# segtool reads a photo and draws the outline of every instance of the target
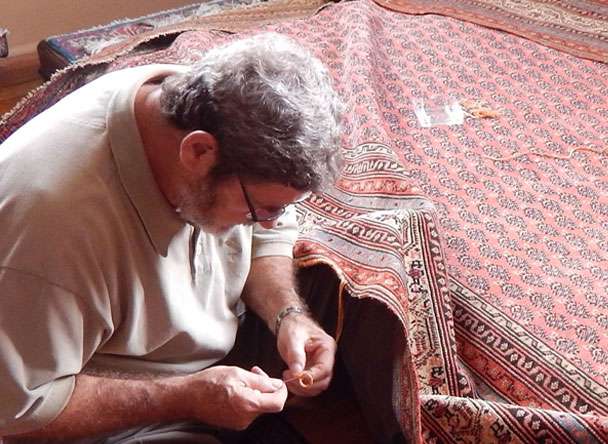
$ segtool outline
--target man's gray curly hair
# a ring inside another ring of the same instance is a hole
[[[173,75],[162,81],[161,110],[177,127],[187,130],[205,130],[218,139],[220,154],[219,161],[213,173],[215,178],[233,174],[259,181],[282,183],[297,189],[319,191],[335,181],[341,167],[340,140],[340,117],[343,107],[332,87],[329,75],[322,63],[305,49],[286,37],[276,33],[265,33],[217,47],[207,52],[187,73]]]

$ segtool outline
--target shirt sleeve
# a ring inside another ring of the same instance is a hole
[[[293,257],[293,247],[297,239],[298,233],[298,228],[295,207],[292,205],[287,208],[285,212],[278,220],[274,228],[268,229],[264,229],[260,224],[255,224],[253,230],[253,239],[252,258],[267,256],[284,256]]]
[[[87,316],[80,299],[70,292],[39,277],[6,267],[0,267],[0,436],[24,433],[41,428],[57,417],[67,404],[74,388],[75,377],[98,344],[98,340],[90,333],[95,322]]]

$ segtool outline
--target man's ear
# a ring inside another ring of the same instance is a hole
[[[198,175],[207,175],[216,163],[219,155],[219,146],[216,138],[209,133],[201,130],[198,130],[187,133],[181,140],[179,151],[179,159],[183,166],[189,171]]]

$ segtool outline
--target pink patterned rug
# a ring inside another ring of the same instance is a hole
[[[343,143],[348,164],[334,192],[312,198],[299,208],[303,228],[296,252],[301,265],[328,263],[339,273],[347,290],[355,297],[373,297],[383,302],[403,323],[408,345],[407,359],[403,362],[401,407],[403,426],[412,442],[479,443],[608,443],[608,70],[608,66],[561,52],[513,35],[439,15],[407,15],[388,10],[368,0],[360,0],[328,6],[313,17],[285,23],[260,25],[249,32],[272,30],[291,36],[317,54],[328,65],[347,108]],[[461,125],[421,127],[413,111],[412,98],[431,95],[481,102],[499,114],[490,120],[466,117]],[[169,49],[144,56],[120,56],[108,69],[152,62],[191,62],[200,56],[200,51],[237,36],[216,33],[201,25],[200,30],[182,34]],[[14,113],[0,130],[0,136],[8,134],[20,117]],[[433,202],[419,208],[421,195]],[[85,77],[87,67],[74,72]]]
[[[579,56],[602,62],[608,62],[608,3],[602,0],[470,0],[375,0],[378,4],[396,11],[411,14],[441,14],[516,34],[548,46]]]

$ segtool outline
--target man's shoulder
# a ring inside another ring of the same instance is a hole
[[[28,249],[40,251],[49,248],[60,250],[88,241],[94,242],[99,232],[103,232],[127,205],[109,149],[85,150],[77,155],[71,150],[62,151],[59,145],[54,154],[51,149],[44,153],[17,153],[0,160],[0,229],[3,233],[2,239],[10,244],[6,247],[14,246],[17,240],[28,242]]]
[[[9,139],[8,143],[0,148],[0,211],[8,204],[12,209],[12,215],[22,214],[18,210],[28,213],[32,211],[42,215],[52,212],[74,211],[74,206],[79,200],[88,199],[105,192],[108,187],[117,188],[111,183],[116,181],[116,171],[108,144],[103,130],[93,128],[80,130],[74,128],[70,131],[59,128],[57,131],[65,136],[57,139],[49,138],[49,134],[41,133],[24,135],[23,140],[18,140],[14,143]],[[86,139],[86,149],[83,145],[82,139]]]
[[[102,189],[106,186],[97,181],[96,186],[85,187],[69,192],[60,189],[50,190],[36,185],[20,190],[13,190],[0,196],[0,228],[3,234],[0,238],[0,267],[18,271],[28,276],[60,284],[64,288],[76,294],[88,286],[102,289],[104,264],[117,262],[129,240],[129,233],[121,217],[129,206]]]
[[[99,226],[101,230],[110,224],[113,217],[111,209],[117,205],[117,198],[114,194],[115,185],[110,182],[104,182],[98,178],[90,178],[90,182],[67,180],[64,184],[44,186],[42,182],[33,182],[19,186],[1,188],[0,205],[0,226],[4,234],[12,233],[12,236],[2,236],[10,242],[28,236],[33,236],[40,244],[40,248],[56,243],[55,248],[61,243],[66,243],[68,237],[72,237],[79,242],[88,237],[94,236]]]
[[[130,67],[106,73],[92,81],[85,86],[96,84],[97,87],[105,83],[110,87],[115,89],[119,84],[115,82],[119,80],[122,82],[131,80],[136,81],[142,78],[153,78],[158,75],[159,76],[167,75],[184,72],[189,69],[189,65],[169,64],[148,64],[138,66]]]
[[[36,135],[44,136],[43,144],[69,146],[69,141],[62,140],[73,135],[82,140],[88,136],[88,132],[105,130],[107,123],[107,113],[113,97],[118,93],[131,91],[141,82],[159,76],[167,75],[185,70],[187,67],[180,65],[154,64],[123,69],[107,73],[91,81],[64,97],[55,104],[26,123],[2,144],[3,149],[11,144],[29,144],[37,140]]]

